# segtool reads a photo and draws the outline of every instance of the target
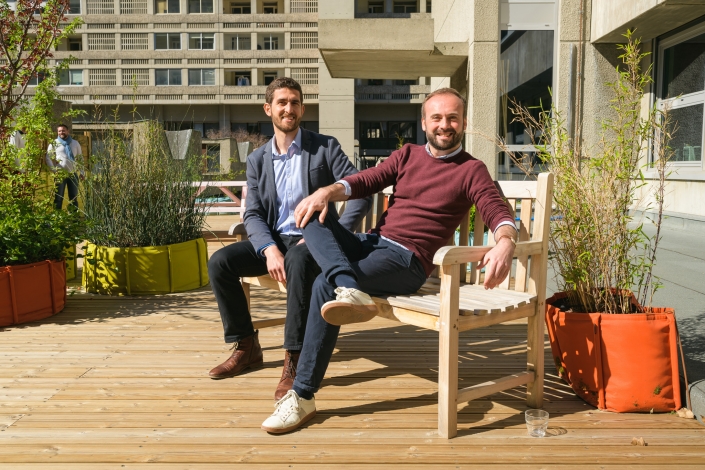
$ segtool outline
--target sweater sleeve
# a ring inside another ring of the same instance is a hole
[[[395,184],[397,180],[400,157],[405,149],[408,153],[408,148],[393,152],[384,162],[377,166],[364,170],[354,175],[343,178],[350,186],[352,191],[350,199],[357,199],[366,197],[372,195],[381,191],[385,188]]]
[[[505,222],[509,222],[515,227],[515,217],[511,214],[507,205],[494,183],[485,165],[478,160],[470,176],[468,188],[468,197],[476,206],[486,226],[494,232],[500,223]]]

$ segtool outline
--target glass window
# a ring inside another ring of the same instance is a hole
[[[166,14],[167,13],[172,14],[176,13],[180,13],[180,0],[156,0],[156,13]]]
[[[59,75],[59,85],[68,85],[83,86],[83,70],[62,70]]]
[[[274,36],[269,36],[264,38],[264,50],[275,50],[279,49],[279,44],[278,37]]]
[[[553,31],[503,31],[501,38],[499,82],[500,96],[500,124],[499,135],[504,138],[507,145],[532,145],[531,136],[526,134],[524,126],[520,123],[514,121],[514,115],[510,110],[513,100],[528,108],[537,116],[541,107],[546,110],[550,109],[552,101],[550,91],[552,86],[553,64]],[[525,52],[532,51],[531,55]]]
[[[278,5],[276,2],[272,3],[273,2],[268,2],[263,4],[263,13],[266,14],[274,14],[278,13]]]
[[[155,49],[158,50],[177,49],[175,50],[181,49],[181,37],[180,33],[155,33]]]
[[[182,85],[181,73],[181,69],[156,69],[155,72],[155,82],[157,86]]]
[[[400,86],[404,86],[417,85],[418,80],[394,80],[394,85]]]
[[[669,144],[674,153],[672,157],[671,161],[676,162],[702,162],[703,124],[703,104],[699,104],[694,106],[688,106],[669,110],[670,121],[676,130]]]
[[[368,13],[378,14],[380,13],[384,13],[384,2],[382,1],[369,1],[368,4]]]
[[[278,75],[277,72],[264,72],[263,75],[263,81],[265,86],[269,85],[273,80],[277,78]]]
[[[393,5],[393,13],[417,13],[417,8],[416,1],[395,1]]]
[[[30,79],[28,83],[29,86],[36,86],[45,79],[45,75],[43,73],[39,73],[34,75],[30,78]]]
[[[82,49],[82,39],[80,38],[69,38],[68,41],[68,45],[69,51],[81,51]]]
[[[213,0],[189,0],[189,13],[213,13]]]
[[[236,35],[231,38],[231,50],[251,50],[251,35]]]
[[[69,0],[69,9],[68,13],[71,14],[80,14],[81,12],[80,4],[80,0]]]
[[[249,3],[232,3],[230,4],[231,10],[231,14],[250,14],[251,12],[251,4]]]
[[[189,35],[189,49],[196,50],[214,50],[214,33],[193,33]]]
[[[236,71],[235,74],[235,85],[238,86],[250,86],[251,84],[251,72],[249,71]]]
[[[189,85],[201,85],[206,86],[211,85],[215,85],[215,69],[190,69],[188,73],[189,77]]]
[[[705,34],[702,34],[667,48],[663,52],[663,71],[662,98],[670,98],[705,90]]]
[[[367,85],[370,86],[381,86],[384,84],[384,80],[382,79],[368,79],[367,81]]]

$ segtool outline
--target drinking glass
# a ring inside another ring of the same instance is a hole
[[[545,437],[549,419],[549,413],[543,410],[536,409],[533,409],[525,411],[525,418],[528,434],[533,437]]]

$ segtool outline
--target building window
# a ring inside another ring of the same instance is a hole
[[[180,86],[182,83],[182,75],[180,69],[155,69],[155,84],[158,86]]]
[[[39,73],[34,75],[33,75],[28,82],[28,86],[36,86],[40,83],[45,79],[45,75],[43,73]]]
[[[92,86],[117,86],[116,69],[89,69],[89,84]]]
[[[251,14],[251,4],[249,3],[231,3],[230,6],[230,13],[233,14]]]
[[[121,50],[148,50],[148,33],[121,33]]]
[[[660,109],[667,109],[672,125],[676,129],[669,144],[673,154],[670,161],[678,166],[691,167],[699,170],[703,168],[703,149],[705,145],[703,132],[705,99],[705,22],[694,27],[659,41],[657,87],[658,93],[657,104]]]
[[[180,13],[180,0],[156,0],[156,13],[163,14],[176,14]]]
[[[202,123],[193,123],[193,130],[197,131],[201,133],[202,138],[208,138],[209,134],[217,133],[220,130],[219,123],[215,122],[206,122]]]
[[[368,13],[375,14],[379,14],[384,13],[384,1],[369,1],[368,4]]]
[[[416,85],[418,84],[418,80],[394,80],[394,85],[399,86],[411,86]]]
[[[390,122],[366,121],[361,121],[359,139],[361,149],[396,149],[401,141],[404,143],[416,143],[416,133],[417,125],[416,121]]]
[[[181,49],[181,37],[180,33],[155,33],[155,50],[165,50],[172,49],[177,50]]]
[[[393,13],[417,13],[417,5],[416,1],[395,1],[393,4]]]
[[[123,69],[121,74],[122,78],[122,86],[149,86],[149,69]]]
[[[83,86],[83,70],[62,70],[59,74],[59,85],[64,85]]]
[[[263,73],[263,83],[265,86],[269,85],[272,81],[278,77],[278,73],[275,71],[266,71],[264,72]]]
[[[292,78],[302,85],[318,85],[318,68],[291,68],[291,78]]]
[[[80,4],[80,0],[69,0],[69,9],[68,13],[71,14],[80,14],[81,12]]]
[[[249,71],[236,71],[235,74],[235,85],[238,86],[250,86],[251,84],[251,72]]]
[[[215,85],[215,69],[190,69],[188,72],[189,81],[189,85],[203,85],[201,86]]]
[[[111,14],[111,15],[115,13],[115,5],[114,0],[86,0],[87,10],[87,14]]]
[[[71,51],[81,51],[82,49],[82,38],[78,37],[80,38],[69,38],[68,41],[68,50]]]
[[[261,127],[258,122],[254,123],[236,123],[232,122],[231,125],[231,132],[246,132],[252,134],[259,134],[261,131]]]
[[[500,99],[499,134],[504,140],[509,150],[524,159],[524,164],[533,162],[536,149],[533,145],[534,136],[519,122],[514,121],[515,115],[511,112],[512,102],[516,102],[529,109],[533,116],[538,119],[541,108],[547,110],[551,108],[552,102],[551,94],[553,70],[554,32],[549,30],[502,30],[500,37],[499,91]],[[522,179],[526,177],[524,171],[503,155],[498,155],[498,180]],[[533,171],[538,172],[541,168],[534,166]]]
[[[266,50],[275,50],[279,49],[279,39],[277,36],[273,36],[269,35],[271,36],[264,37],[263,44],[263,49]]]
[[[290,5],[290,13],[314,13],[318,12],[318,0],[291,0]]]
[[[189,0],[189,13],[213,13],[213,0]]]
[[[231,50],[251,50],[251,35],[236,35],[231,37]]]
[[[275,2],[265,2],[263,5],[263,13],[266,14],[274,14],[278,13],[278,4]]]
[[[115,50],[115,38],[116,40],[115,34],[105,33],[99,33],[95,34],[88,34],[88,50]]]
[[[142,15],[147,14],[147,0],[120,0],[120,14],[125,14],[129,15],[142,14]]]
[[[384,80],[382,79],[368,79],[367,81],[367,85],[370,86],[380,86],[384,85]]]
[[[214,33],[190,33],[189,36],[189,50],[211,50],[215,49],[214,44]]]

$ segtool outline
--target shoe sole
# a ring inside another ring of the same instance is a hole
[[[326,303],[323,307],[321,313],[326,322],[338,326],[354,323],[360,323],[372,320],[379,312],[378,308],[376,304],[370,305],[352,305],[348,303],[332,301]]]
[[[217,380],[234,377],[244,373],[249,370],[252,371],[263,367],[263,360],[262,362],[249,365],[242,370],[236,373],[232,373],[227,375],[210,375],[209,373],[209,378]]]
[[[302,419],[301,421],[294,425],[284,428],[271,428],[263,426],[262,424],[261,429],[269,433],[274,434],[281,434],[289,432],[294,430],[300,427],[304,424],[309,421],[316,416],[316,409]]]

